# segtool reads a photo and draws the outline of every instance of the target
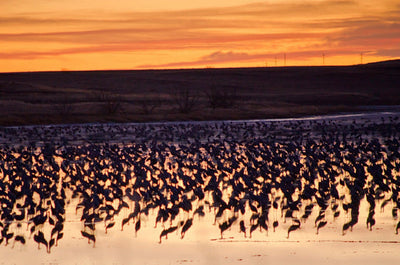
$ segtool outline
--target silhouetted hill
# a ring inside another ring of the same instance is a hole
[[[393,60],[382,61],[370,63],[366,64],[369,66],[388,67],[400,67],[400,59],[395,59]]]

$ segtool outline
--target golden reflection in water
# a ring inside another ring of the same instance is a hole
[[[143,251],[144,245],[159,251],[175,247],[187,250],[190,245],[202,246],[208,251],[222,243],[234,246],[246,243],[274,244],[279,247],[281,243],[324,244],[339,243],[352,244],[356,243],[394,245],[398,244],[398,206],[399,147],[397,135],[374,137],[345,137],[343,131],[332,135],[313,132],[313,137],[297,140],[290,138],[261,138],[245,141],[224,139],[207,142],[172,143],[148,142],[140,144],[81,144],[69,146],[57,145],[6,147],[1,148],[1,250],[6,256],[46,253],[48,260],[72,261],[61,254],[70,251],[83,251],[96,260],[108,251],[140,249],[142,255],[151,260],[151,250]],[[119,253],[123,257],[128,257],[130,253]]]

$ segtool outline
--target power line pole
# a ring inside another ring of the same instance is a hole
[[[325,54],[323,53],[322,55],[323,65],[325,65]]]
[[[286,66],[286,53],[284,53],[284,66]]]
[[[363,64],[363,52],[361,52],[360,55],[360,64]]]

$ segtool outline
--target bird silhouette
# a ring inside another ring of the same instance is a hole
[[[245,224],[243,220],[241,220],[240,223],[240,232],[243,232],[244,234],[245,239],[246,237],[246,229]]]
[[[105,232],[107,235],[107,230],[111,228],[115,225],[115,222],[111,222],[107,224],[105,228]]]
[[[279,226],[279,223],[276,219],[273,223],[273,230],[275,233],[275,229]]]
[[[164,238],[168,239],[168,234],[169,234],[177,230],[178,228],[178,226],[174,226],[170,227],[167,229],[162,230],[162,232],[160,234],[159,240],[160,239],[159,243],[161,244],[162,240],[162,237],[166,237]]]
[[[231,222],[227,221],[224,222],[220,224],[219,225],[220,232],[221,238],[222,240],[223,238],[223,232],[230,228],[232,224]]]
[[[300,227],[300,225],[298,224],[294,224],[292,225],[288,228],[288,232],[287,239],[289,239],[289,237],[290,233],[299,229]]]
[[[185,235],[185,234],[189,229],[191,227],[193,223],[193,219],[191,218],[189,218],[184,224],[181,231],[181,239],[183,239]]]
[[[396,229],[396,234],[398,234],[398,230],[400,229],[400,221],[399,221],[396,226],[395,231]]]
[[[93,247],[95,247],[96,238],[95,235],[84,231],[81,231],[82,236],[88,239],[88,241],[89,245],[92,240],[93,243]]]
[[[38,233],[34,235],[34,242],[35,240],[38,244],[38,249],[40,249],[40,244],[43,244],[46,248],[46,252],[48,248],[48,243],[44,236],[43,232],[39,231]]]
[[[250,228],[250,236],[248,237],[252,238],[252,233],[258,228],[259,224],[258,222],[256,223],[251,225]]]
[[[136,220],[135,229],[135,238],[137,236],[137,232],[140,230],[141,226],[141,220],[139,217],[137,221]]]
[[[25,238],[23,236],[17,235],[17,237],[16,235],[14,239],[17,243],[17,241],[21,243],[21,244],[25,244],[26,242]]]
[[[317,230],[316,234],[318,234],[320,229],[320,228],[324,227],[327,223],[327,221],[320,221],[317,226]]]

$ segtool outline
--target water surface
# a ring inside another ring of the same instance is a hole
[[[359,262],[373,261],[384,255],[387,261],[399,257],[394,250],[400,242],[397,234],[399,201],[398,197],[400,166],[399,141],[400,123],[396,112],[277,120],[131,124],[90,124],[86,125],[9,127],[0,128],[0,195],[2,207],[0,221],[2,257],[8,257],[3,264],[26,263],[27,259],[35,257],[37,263],[78,264],[129,264],[132,259],[143,264],[208,263],[216,264],[242,262],[253,263],[278,260],[283,255],[282,264],[295,260],[302,248],[309,247],[312,251],[299,256],[319,259],[318,249],[333,263],[349,255],[355,259],[363,248],[370,258]],[[333,256],[329,249],[336,249],[339,255]]]

